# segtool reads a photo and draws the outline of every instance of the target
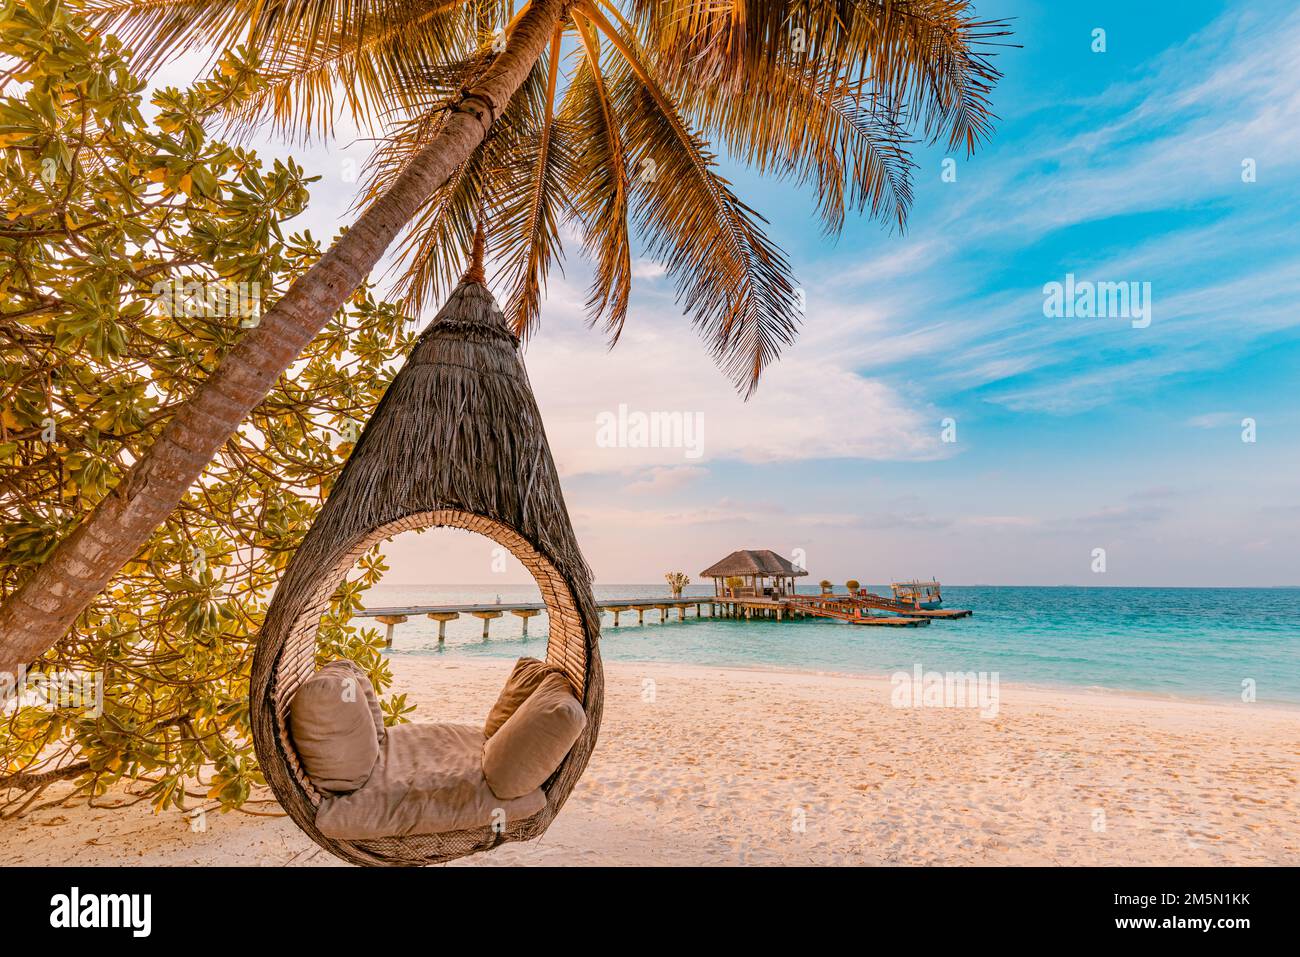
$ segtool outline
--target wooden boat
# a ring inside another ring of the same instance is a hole
[[[941,584],[936,580],[922,581],[917,580],[891,583],[891,589],[894,599],[899,602],[917,609],[934,610],[942,607]]]

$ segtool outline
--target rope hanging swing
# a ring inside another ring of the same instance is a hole
[[[603,703],[603,677],[598,649],[599,615],[591,589],[591,575],[577,545],[539,413],[515,338],[484,281],[480,226],[469,269],[437,316],[422,333],[361,435],[319,515],[290,562],[271,603],[253,657],[249,706],[255,749],[267,782],[293,821],[317,843],[342,859],[361,865],[422,865],[452,860],[508,842],[537,839],[555,817],[586,766],[597,737]],[[296,692],[316,673],[316,632],[332,595],[359,558],[375,544],[403,531],[449,526],[479,533],[508,549],[535,577],[550,618],[545,665],[564,676],[586,715],[585,726],[555,772],[541,786],[545,805],[526,818],[434,833],[346,841],[324,835],[317,825],[317,812],[325,797],[305,770],[290,729],[289,706]]]

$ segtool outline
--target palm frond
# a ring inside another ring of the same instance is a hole
[[[418,4],[408,2],[378,5],[368,16],[363,34],[355,38],[343,30],[327,31],[323,38],[288,37],[285,42],[261,51],[262,86],[227,121],[228,129],[247,129],[268,116],[278,132],[329,135],[336,115],[335,99],[340,96],[350,118],[372,132],[381,129],[381,121],[403,105],[405,92],[422,88],[424,78],[456,63],[483,41],[457,4]]]
[[[146,69],[191,50],[228,48],[243,43],[257,60],[265,84],[228,117],[228,130],[246,130],[261,118],[270,117],[278,130],[305,136],[331,133],[339,96],[355,121],[374,129],[377,109],[390,108],[403,90],[418,86],[417,78],[430,70],[463,59],[485,36],[480,24],[489,23],[494,10],[506,4],[467,0],[210,0],[86,0],[92,19],[116,33],[135,50],[137,62]]]
[[[946,139],[950,149],[963,144],[970,152],[990,134],[993,118],[989,95],[1000,76],[991,59],[1000,38],[1010,35],[1005,21],[976,19],[970,0],[772,0],[720,3],[710,0],[630,0],[631,18],[672,90],[686,83],[740,97],[769,80],[779,67],[816,65],[839,79],[845,91],[866,80],[880,101],[896,105],[920,123],[926,139]]]
[[[628,175],[618,116],[603,77],[599,38],[579,12],[575,17],[583,57],[565,97],[562,114],[575,130],[586,131],[582,147],[575,158],[573,179],[569,185],[575,214],[581,225],[585,250],[597,265],[587,304],[590,322],[603,324],[612,345],[618,341],[625,322],[630,298],[631,258],[628,225]]]
[[[205,47],[232,48],[240,42],[242,33],[247,30],[258,5],[254,0],[82,0],[81,9],[96,26],[114,33],[133,52],[132,67],[139,72],[146,72],[162,62]]]
[[[546,274],[560,252],[559,226],[569,213],[564,185],[572,180],[573,150],[570,124],[556,116],[555,104],[561,53],[561,31],[556,29],[546,60],[546,85],[536,127],[536,135],[521,143],[501,181],[502,193],[492,196],[492,248],[499,259],[496,277],[510,292],[503,312],[515,333],[524,339],[533,332],[538,324]]]
[[[634,216],[636,227],[646,237],[651,254],[661,262],[676,284],[678,297],[697,330],[710,342],[715,360],[747,396],[753,393],[763,370],[795,336],[800,321],[788,261],[762,230],[763,219],[734,195],[729,183],[717,173],[714,157],[676,111],[632,37],[621,34],[594,6],[584,2],[580,7],[627,61],[609,87],[624,123],[624,139],[641,172],[631,177],[633,196],[639,200]]]
[[[846,208],[867,211],[903,230],[911,203],[913,163],[908,148],[914,141],[908,132],[906,115],[895,105],[882,101],[865,80],[846,84],[823,64],[774,65],[763,81],[752,84],[743,96],[729,95],[693,83],[672,93],[700,129],[758,171],[792,176],[798,183],[814,183],[825,227],[832,235],[842,229]]]
[[[475,228],[481,216],[487,219],[489,249],[495,257],[502,239],[496,226],[498,204],[515,189],[508,178],[516,171],[517,157],[535,137],[547,75],[544,65],[538,64],[498,118],[485,142],[421,208],[404,232],[394,259],[404,267],[394,290],[405,310],[414,315],[426,306],[441,303],[458,282],[467,262]],[[393,127],[367,166],[363,204],[384,193],[412,158],[434,137],[446,117],[446,106],[457,90],[486,68],[490,58],[477,54],[466,61],[429,73],[419,91],[410,91],[406,101],[420,108],[419,114]]]
[[[992,62],[994,51],[1010,33],[1006,20],[977,20],[970,0],[908,0],[904,3],[876,0],[870,3],[847,4],[853,14],[842,39],[845,50],[859,57],[880,89],[909,109],[920,121],[926,137],[933,143],[946,139],[949,150],[964,146],[969,154],[992,133],[993,114],[989,95],[1002,75]],[[815,0],[819,3],[843,5],[846,0]]]

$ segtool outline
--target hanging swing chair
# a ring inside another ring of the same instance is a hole
[[[511,842],[539,838],[557,814],[585,768],[596,741],[602,711],[603,677],[598,649],[599,615],[591,590],[591,575],[579,550],[519,348],[484,280],[480,231],[469,271],[419,339],[367,424],[319,514],[287,568],[270,605],[254,654],[250,687],[251,724],[256,752],[267,782],[293,821],[318,844],[344,860],[361,865],[424,865],[447,861]],[[316,672],[316,632],[332,595],[359,558],[375,544],[406,530],[448,526],[478,533],[508,549],[535,577],[550,618],[545,667],[564,676],[587,718],[585,726],[553,774],[540,786],[545,806],[524,818],[440,832],[351,840],[328,837],[317,825],[317,812],[328,796],[311,781],[292,736],[289,709],[295,694]]]

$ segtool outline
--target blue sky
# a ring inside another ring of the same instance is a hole
[[[1300,584],[1300,416],[1295,402],[1300,369],[1300,230],[1294,225],[1300,168],[1300,11],[1285,3],[1078,4],[993,0],[976,4],[981,16],[1012,17],[1018,49],[1003,50],[994,141],[970,160],[959,156],[956,182],[941,181],[942,149],[917,150],[916,201],[905,236],[851,217],[837,242],[823,236],[808,192],[727,166],[739,193],[771,220],[771,232],[790,255],[808,302],[803,333],[748,404],[736,397],[674,305],[671,286],[654,262],[639,260],[628,333],[612,353],[582,319],[587,270],[575,252],[551,282],[540,333],[526,355],[583,548],[601,582],[655,581],[673,567],[694,573],[735,547],[802,549],[814,577],[871,581],[932,574],[952,583],[1135,585]],[[1152,323],[1139,329],[1123,318],[1046,318],[1042,286],[1069,273],[1085,280],[1151,282]],[[595,418],[622,405],[641,411],[685,411],[703,416],[703,454],[598,447]],[[391,582],[487,582],[486,546],[442,533],[393,544]],[[345,216],[348,189],[335,189],[344,157],[365,155],[362,144],[290,148],[267,141],[262,153],[291,153],[324,178],[305,224],[327,236]],[[1241,420],[1257,420],[1257,442],[1241,441]],[[941,442],[941,420],[956,420],[957,442]],[[1094,548],[1106,548],[1106,573],[1092,572]],[[1094,28],[1106,30],[1106,52],[1091,52]],[[1241,181],[1245,159],[1255,160],[1256,182]]]

